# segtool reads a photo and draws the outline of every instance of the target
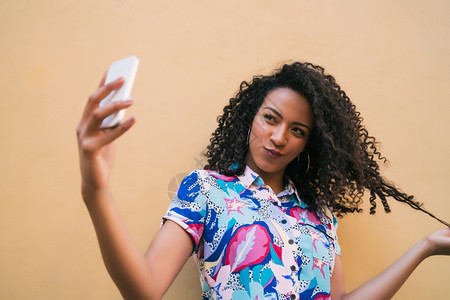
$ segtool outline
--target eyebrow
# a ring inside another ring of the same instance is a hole
[[[267,107],[264,107],[264,109],[268,109],[272,111],[275,114],[281,119],[283,119],[283,116],[275,109],[269,106],[265,106]],[[296,125],[307,128],[310,132],[311,131],[310,127],[307,125],[300,122],[293,122],[294,125]]]

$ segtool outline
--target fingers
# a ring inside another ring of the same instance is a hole
[[[101,150],[104,146],[109,144],[122,135],[132,127],[136,121],[134,117],[130,117],[129,119],[122,123],[114,129],[110,129],[99,131],[95,134],[90,134],[90,135],[83,133],[79,139],[79,150],[84,154],[91,155]]]
[[[116,113],[123,109],[130,107],[133,103],[133,99],[129,98],[121,101],[115,101],[101,107],[97,107],[92,113],[90,119],[86,123],[86,132],[88,133],[99,130],[99,128],[105,118],[112,114]]]
[[[120,88],[124,83],[124,78],[120,78],[105,85],[104,84],[106,77],[106,72],[100,83],[99,87],[89,98],[82,116],[81,123],[87,120],[94,110],[98,107],[100,102],[113,91]]]
[[[136,120],[134,116],[133,116],[129,118],[129,119],[122,123],[117,127],[113,129],[107,131],[99,137],[99,142],[101,145],[105,145],[110,143],[122,135],[127,131],[135,124]]]
[[[101,85],[97,90],[97,91],[92,94],[89,98],[89,101],[95,103],[99,103],[114,90],[118,89],[123,85],[125,81],[123,77],[121,77],[105,85]]]
[[[108,72],[109,71],[105,71],[99,84],[98,88],[99,88],[105,84],[103,83],[105,83]]]
[[[445,228],[447,229],[444,229],[433,232],[426,237],[425,236],[425,240],[429,248],[429,255],[450,255],[450,228]]]
[[[100,127],[104,119],[110,115],[118,112],[123,109],[130,107],[133,103],[133,99],[131,98],[120,101],[116,101],[100,106],[100,102],[113,91],[119,89],[124,83],[124,78],[120,78],[107,84],[105,82],[107,75],[106,71],[100,82],[99,88],[90,96],[85,108],[81,119],[77,127],[77,134],[80,150],[86,154],[90,153],[92,154],[98,150],[101,150],[103,146],[109,144],[132,127],[135,122],[134,116],[113,129],[101,130]]]
[[[81,150],[85,153],[93,153],[95,152],[105,145],[110,143],[127,131],[135,122],[135,118],[133,117],[124,122],[117,127],[113,129],[101,130],[100,127],[103,121],[106,117],[123,109],[130,107],[133,103],[133,98],[122,101],[115,101],[101,107],[97,107],[90,115],[88,115],[85,121],[78,125],[77,132],[80,150]]]

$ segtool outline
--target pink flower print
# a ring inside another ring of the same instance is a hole
[[[187,230],[188,232],[192,233],[191,235],[194,239],[195,244],[198,245],[200,239],[203,233],[204,229],[204,225],[202,224],[189,224]]]
[[[227,206],[228,214],[230,214],[230,212],[235,211],[243,215],[241,208],[245,207],[246,205],[245,203],[236,199],[236,197],[232,198],[234,199],[230,199],[224,198],[225,201]]]
[[[298,221],[302,220],[301,219],[301,212],[304,210],[299,207],[295,207],[289,210],[291,211],[288,213]]]
[[[308,230],[312,238],[313,246],[315,251],[317,252],[316,242],[319,241],[321,241],[321,237],[319,233],[318,232],[314,230],[309,227],[308,226]]]
[[[318,268],[322,274],[324,279],[325,279],[325,276],[323,268],[323,267],[328,264],[326,262],[316,258],[313,258],[313,266],[311,270],[315,270],[313,269]]]
[[[308,210],[305,210],[302,217],[316,225],[322,224],[315,213]]]
[[[267,231],[263,226],[256,224],[248,226],[242,227],[238,229],[233,237],[230,241],[226,251],[225,264],[230,265],[231,269],[231,272],[237,272],[249,266],[261,263],[266,257],[270,250],[270,237]]]
[[[228,176],[222,175],[214,171],[208,171],[208,172],[211,176],[220,180],[227,181],[232,181],[236,179],[236,177],[234,176]]]

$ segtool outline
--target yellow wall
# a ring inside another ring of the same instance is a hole
[[[291,60],[310,61],[324,66],[335,76],[365,117],[367,128],[382,142],[381,150],[391,161],[384,173],[405,190],[418,196],[428,209],[450,221],[450,206],[448,188],[450,164],[448,158],[450,122],[449,57],[450,1],[308,1],[300,0],[266,1],[222,1],[200,0],[176,1],[90,1],[56,0],[24,1],[2,0],[0,4],[0,84],[1,90],[0,117],[0,299],[120,299],[120,295],[104,269],[90,220],[80,197],[75,128],[88,95],[94,91],[103,72],[113,60],[134,54],[142,60],[133,92],[136,102],[128,114],[135,114],[139,123],[117,143],[118,153],[112,183],[117,203],[131,231],[143,250],[158,229],[161,216],[169,205],[168,184],[174,176],[195,168],[211,133],[215,128],[215,118],[243,80]],[[392,204],[392,214],[362,214],[341,219],[339,233],[342,246],[347,289],[353,288],[385,268],[410,246],[427,233],[442,227],[438,222],[403,205]],[[450,297],[448,286],[450,258],[436,257],[424,262],[400,291],[395,299],[442,299]],[[198,278],[191,260],[164,299],[199,299]]]

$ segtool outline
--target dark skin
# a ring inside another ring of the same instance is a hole
[[[97,90],[90,97],[77,128],[77,133],[82,181],[82,194],[95,228],[103,260],[110,275],[125,299],[161,299],[193,251],[193,244],[189,235],[178,224],[168,220],[161,228],[150,244],[146,252],[142,253],[126,227],[114,201],[109,184],[109,180],[115,155],[113,142],[134,125],[135,119],[131,118],[112,130],[101,130],[100,125],[103,119],[110,114],[131,106],[134,101],[120,101],[99,107],[100,101],[112,91],[120,87],[125,82],[121,79],[104,85],[106,73]],[[253,170],[258,172],[265,182],[278,194],[284,187],[283,176],[286,165],[302,151],[306,145],[312,123],[311,113],[302,96],[289,89],[277,89],[269,94],[253,122],[249,153],[246,162]],[[331,294],[333,299],[386,299],[392,297],[419,263],[431,255],[450,255],[450,229],[444,229],[433,233],[421,240],[384,272],[348,294],[345,293],[342,264],[340,256],[336,255],[333,275],[331,279]],[[177,240],[177,247],[173,247],[173,240]]]
[[[249,139],[249,151],[246,160],[246,164],[254,171],[259,174],[266,184],[270,186],[274,191],[277,194],[284,189],[284,181],[283,179],[286,166],[304,150],[309,136],[313,121],[311,108],[307,99],[288,88],[278,88],[269,93],[254,118]]]

